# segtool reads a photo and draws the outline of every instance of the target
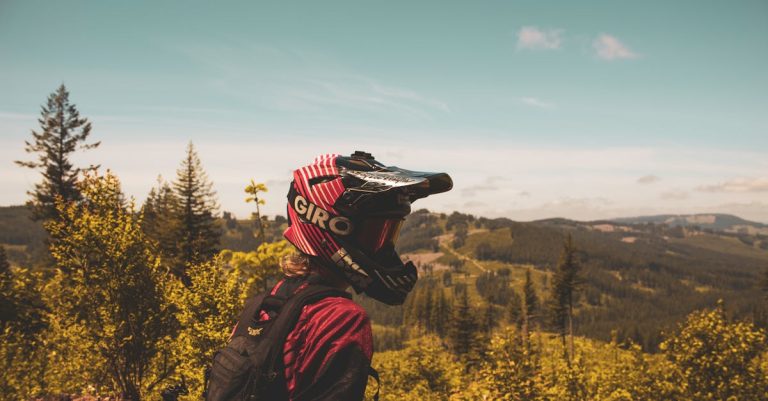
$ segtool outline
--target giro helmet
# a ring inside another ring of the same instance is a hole
[[[332,154],[318,156],[311,164],[295,170],[289,191],[287,211],[289,226],[284,233],[285,238],[316,262],[344,278],[355,290],[390,305],[402,304],[417,280],[417,272],[412,262],[403,263],[394,248],[403,220],[411,211],[411,202],[434,194],[448,191],[453,187],[449,174],[410,171],[393,166],[385,166],[368,153],[357,151],[349,157]]]

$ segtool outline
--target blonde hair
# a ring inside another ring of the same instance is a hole
[[[283,273],[286,277],[299,277],[308,275],[310,272],[310,261],[308,256],[299,252],[293,252],[293,253],[283,256],[280,261],[280,266]]]

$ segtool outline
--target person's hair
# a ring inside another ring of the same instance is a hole
[[[299,277],[307,275],[310,273],[310,260],[308,256],[300,252],[293,252],[293,253],[283,256],[280,261],[280,266],[283,273],[286,277]]]

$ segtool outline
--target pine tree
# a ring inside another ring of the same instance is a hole
[[[483,346],[481,342],[481,334],[480,325],[470,304],[468,291],[466,289],[460,293],[457,306],[455,310],[449,332],[449,339],[453,353],[463,360],[467,369],[476,366],[479,361]]]
[[[14,321],[16,317],[15,304],[15,300],[13,294],[13,278],[9,263],[7,259],[5,248],[4,246],[0,245],[0,328],[5,328],[6,322]]]
[[[763,274],[762,285],[762,289],[764,293],[764,297],[767,302],[768,300],[768,268],[766,268]]]
[[[37,161],[16,161],[15,163],[23,167],[40,170],[43,176],[43,181],[35,185],[34,190],[27,193],[32,197],[27,203],[31,209],[33,218],[37,220],[51,220],[59,217],[55,204],[59,197],[65,202],[77,201],[82,197],[76,185],[79,173],[94,170],[99,166],[91,166],[84,169],[75,167],[70,160],[71,154],[80,149],[86,150],[98,147],[101,142],[85,143],[91,131],[91,123],[85,118],[81,118],[75,105],[70,103],[67,88],[63,84],[49,96],[46,105],[42,106],[39,121],[41,128],[40,132],[32,131],[33,141],[25,141],[25,152],[37,155]]]
[[[525,347],[529,346],[529,333],[536,321],[536,317],[538,312],[538,297],[537,297],[531,276],[531,271],[530,268],[526,270],[524,286],[523,287],[523,302],[522,309],[523,327],[522,334]]]
[[[434,321],[433,325],[435,333],[442,338],[446,336],[448,329],[448,325],[451,318],[451,306],[447,300],[445,295],[443,289],[438,287],[436,296],[435,297]]]
[[[434,316],[435,318],[434,309],[433,288],[434,286],[432,281],[430,280],[427,284],[426,290],[424,292],[424,298],[421,306],[423,310],[422,314],[423,326],[426,333],[434,333]]]
[[[566,344],[566,333],[569,337],[569,341],[565,353],[566,360],[570,361],[574,354],[573,337],[573,311],[576,294],[581,284],[581,279],[579,275],[580,267],[571,235],[569,233],[563,245],[563,249],[553,278],[550,301],[550,309],[554,326],[560,335],[565,350]]]
[[[177,171],[177,177],[173,184],[173,190],[178,202],[176,213],[180,225],[177,238],[179,242],[179,258],[178,263],[174,268],[174,273],[189,283],[185,271],[190,264],[197,264],[210,260],[218,251],[221,233],[217,224],[216,215],[218,207],[212,185],[202,167],[201,162],[191,141],[187,149],[187,154],[180,167]]]
[[[484,332],[487,337],[491,336],[498,323],[497,320],[497,313],[494,305],[491,299],[487,304],[483,312],[482,325],[483,323]]]
[[[179,202],[169,183],[158,177],[157,187],[152,188],[141,210],[144,217],[142,221],[142,229],[145,235],[155,243],[157,252],[161,257],[162,265],[172,271],[177,267],[185,265],[180,260],[180,243],[178,239],[180,235],[181,226],[178,214]]]

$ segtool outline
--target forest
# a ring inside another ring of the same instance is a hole
[[[421,208],[407,217],[397,244],[400,255],[417,263],[420,279],[402,307],[389,307],[355,293],[355,300],[369,312],[374,333],[374,366],[380,374],[381,400],[767,400],[768,395],[768,235],[644,221],[582,222],[560,219],[526,222],[479,217],[459,212],[435,213]],[[280,280],[278,259],[295,251],[281,236],[287,224],[284,216],[265,217],[260,210],[267,187],[256,180],[242,184],[254,211],[250,219],[237,219],[219,206],[215,190],[192,143],[182,150],[176,178],[158,181],[145,200],[125,196],[118,176],[100,166],[74,166],[71,155],[100,145],[90,141],[91,123],[79,114],[63,85],[49,96],[26,148],[32,161],[17,161],[19,167],[40,171],[40,180],[30,192],[27,206],[0,207],[0,400],[75,399],[156,400],[175,387],[180,400],[201,399],[204,372],[216,350],[224,347],[245,299]],[[371,400],[378,384],[371,379],[366,393]]]

